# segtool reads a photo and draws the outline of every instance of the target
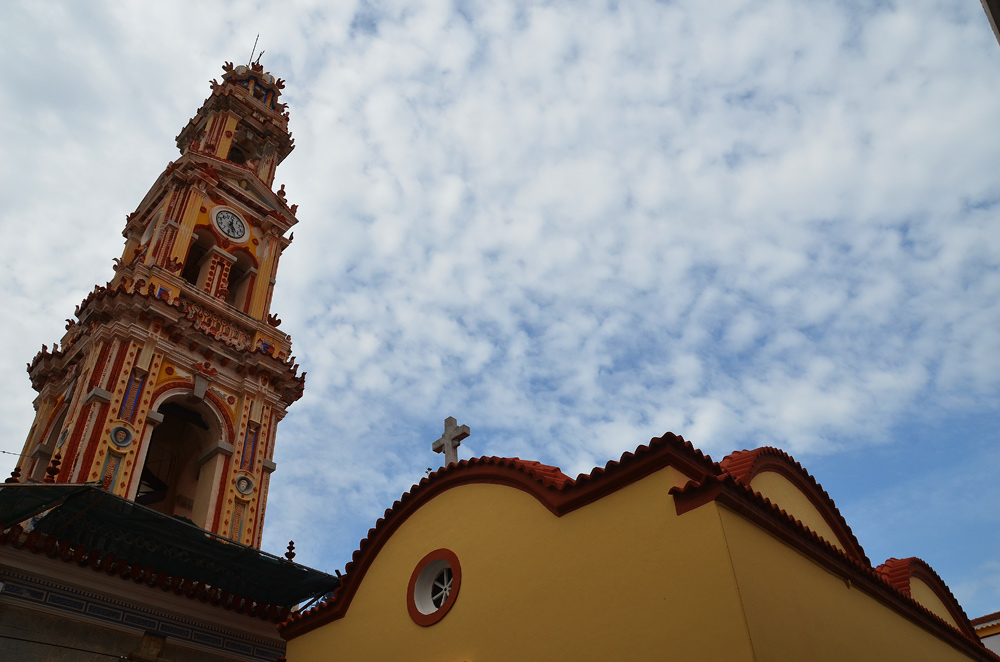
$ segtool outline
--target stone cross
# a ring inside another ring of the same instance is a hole
[[[457,426],[457,420],[453,417],[447,417],[444,422],[444,434],[432,444],[432,451],[445,454],[445,466],[458,462],[457,449],[462,440],[470,436],[470,429],[468,425]]]

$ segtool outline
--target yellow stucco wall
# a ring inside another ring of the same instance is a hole
[[[929,585],[917,578],[911,577],[910,584],[911,596],[929,610],[953,626],[958,627],[955,619],[950,613],[945,605]]]
[[[844,546],[819,511],[797,487],[781,475],[770,471],[764,471],[753,478],[751,482],[751,488],[757,491],[808,527],[836,547],[843,550]]]
[[[527,493],[501,485],[471,484],[448,490],[421,507],[395,532],[375,560],[344,617],[288,642],[288,662],[383,660],[525,661],[530,660],[711,660],[768,662],[809,661],[829,662],[942,661],[970,659],[956,649],[742,517],[713,501],[677,517],[668,489],[688,479],[669,467],[558,519]],[[439,623],[425,628],[414,624],[407,613],[406,592],[412,570],[426,553],[444,547],[454,551],[462,564],[462,586],[453,608]]]
[[[678,518],[667,489],[688,479],[669,468],[558,519],[527,493],[499,485],[477,484],[450,489],[422,507],[396,531],[368,571],[345,617],[288,642],[288,662],[331,660],[453,660],[508,662],[526,660],[752,660],[718,517],[711,505]],[[438,624],[424,628],[413,623],[406,610],[406,589],[412,570],[425,554],[442,546],[456,552],[462,567],[462,587],[453,608]]]
[[[844,579],[834,575],[738,515],[724,508],[719,508],[728,547],[739,586],[757,662],[785,662],[791,660],[818,660],[864,662],[898,661],[903,662],[969,660],[966,656],[854,586],[850,587]]]

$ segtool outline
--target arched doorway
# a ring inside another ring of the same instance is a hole
[[[221,474],[221,456],[209,452],[224,441],[218,415],[204,400],[194,401],[188,396],[178,394],[164,401],[157,409],[164,419],[152,432],[145,454],[135,501],[164,514],[186,518],[202,528],[210,528],[209,518]]]

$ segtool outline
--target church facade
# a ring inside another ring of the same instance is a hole
[[[887,661],[999,660],[982,643],[949,588],[927,564],[916,558],[891,559],[874,567],[831,499],[807,471],[784,452],[773,448],[735,452],[716,464],[678,436],[668,434],[574,480],[553,467],[514,458],[477,458],[452,464],[428,476],[390,507],[362,542],[333,598],[318,606],[292,616],[278,627],[288,641],[287,662],[317,662],[321,660],[606,660]]]

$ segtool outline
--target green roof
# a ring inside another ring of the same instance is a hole
[[[0,521],[3,530],[20,523],[26,531],[36,529],[59,540],[126,560],[131,564],[198,582],[278,607],[290,607],[330,592],[340,585],[337,577],[217,536],[187,521],[168,516],[89,484],[5,484],[0,487]]]

